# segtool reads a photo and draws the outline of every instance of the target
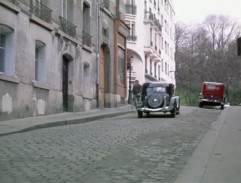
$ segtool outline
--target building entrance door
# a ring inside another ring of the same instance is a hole
[[[105,74],[105,64],[104,60],[105,60],[104,56],[104,52],[103,48],[101,48],[100,53],[100,78],[99,82],[100,81],[99,85],[100,91],[100,106],[103,107],[105,106],[105,76],[104,78]]]
[[[68,109],[68,74],[69,68],[68,70],[69,64],[69,63],[68,59],[64,56],[63,57],[63,73],[61,74],[63,74],[62,78],[63,76],[62,85],[63,101],[63,107],[64,111],[67,111]]]

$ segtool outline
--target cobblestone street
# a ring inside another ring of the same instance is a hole
[[[173,183],[195,148],[212,124],[217,118],[222,110],[210,109],[203,109],[187,107],[182,107],[181,114],[176,116],[176,118],[170,118],[169,114],[163,115],[154,114],[147,118],[138,119],[135,112],[113,118],[108,118],[82,124],[73,125],[49,128],[5,136],[0,137],[0,183],[41,183],[45,182],[54,183],[147,183]]]

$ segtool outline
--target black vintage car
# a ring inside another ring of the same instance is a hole
[[[136,108],[138,115],[139,118],[141,118],[145,112],[148,117],[151,111],[152,112],[162,112],[167,113],[165,112],[170,112],[172,117],[175,117],[177,113],[178,115],[180,112],[180,98],[179,96],[175,96],[174,87],[175,86],[171,83],[165,82],[150,82],[142,84],[142,88],[141,95],[136,98]]]

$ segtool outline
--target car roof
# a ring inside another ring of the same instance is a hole
[[[208,84],[219,85],[225,85],[223,83],[213,82],[204,82],[204,84]]]
[[[161,82],[157,81],[158,82],[147,82],[142,85],[144,86],[148,86],[152,87],[159,86],[163,86],[168,87],[166,86],[175,85],[173,83],[162,81]]]

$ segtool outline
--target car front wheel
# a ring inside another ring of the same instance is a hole
[[[174,118],[175,118],[176,114],[176,107],[174,107],[174,108],[171,112],[171,117]]]
[[[138,115],[138,118],[142,118],[143,116],[143,112],[141,111],[137,111]]]

